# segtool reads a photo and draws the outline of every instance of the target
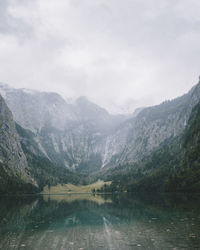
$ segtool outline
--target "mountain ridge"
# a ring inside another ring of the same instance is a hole
[[[84,97],[80,97],[75,104],[68,104],[59,94],[8,88],[10,87],[0,84],[0,91],[4,96],[5,100],[12,112],[16,123],[17,131],[20,137],[20,142],[24,152],[30,166],[32,178],[39,182],[40,187],[49,183],[54,184],[68,182],[71,178],[74,183],[82,182],[87,182],[101,176],[112,176],[112,171],[126,172],[128,168],[137,170],[137,166],[144,165],[142,162],[151,162],[153,155],[159,158],[157,151],[165,155],[166,150],[164,146],[166,141],[172,141],[182,136],[186,128],[193,109],[200,100],[200,81],[186,94],[170,101],[166,101],[158,105],[141,109],[136,115],[128,116],[114,116],[109,114],[106,110],[91,102]]]
[[[85,97],[80,97],[77,101],[75,105],[68,105],[57,93],[34,92],[30,94],[19,89],[9,89],[5,96],[7,102],[14,115],[15,119],[22,127],[33,130],[38,146],[50,159],[59,158],[63,158],[63,165],[69,168],[76,169],[80,169],[79,165],[87,165],[95,154],[99,160],[99,166],[95,170],[115,165],[126,162],[134,162],[141,158],[159,145],[163,141],[171,136],[176,136],[184,130],[192,108],[200,98],[199,83],[186,94],[171,101],[165,102],[159,105],[142,109],[135,117],[127,117],[111,116],[105,109],[101,108],[87,100]],[[61,157],[62,152],[65,152],[65,156]],[[69,162],[75,162],[71,165]],[[32,123],[35,124],[33,128]]]

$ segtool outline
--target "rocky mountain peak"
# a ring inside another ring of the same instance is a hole
[[[136,111],[134,115],[130,116],[111,115],[104,109],[93,103],[83,96],[77,99],[74,104],[69,104],[59,95],[55,93],[35,92],[30,93],[26,90],[10,89],[6,91],[6,101],[13,113],[16,121],[24,128],[32,130],[35,135],[35,142],[43,153],[54,163],[79,171],[85,170],[88,166],[91,172],[95,159],[98,159],[98,168],[96,165],[94,172],[102,167],[108,167],[127,162],[133,162],[138,161],[144,155],[148,154],[162,143],[165,139],[181,134],[186,126],[192,109],[197,104],[200,99],[200,84],[197,84],[189,93],[170,101],[166,101],[159,105],[153,107],[143,108]],[[0,93],[3,88],[0,87]]]

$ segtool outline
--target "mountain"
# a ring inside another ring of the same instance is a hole
[[[173,173],[168,169],[173,169],[173,165],[177,164],[178,160],[176,156],[180,154],[180,145],[182,145],[182,138],[189,125],[190,117],[194,108],[198,103],[200,99],[200,82],[186,94],[171,101],[166,101],[157,106],[140,109],[130,116],[116,115],[109,114],[106,110],[91,102],[85,97],[80,97],[73,104],[69,104],[58,94],[11,88],[7,85],[0,85],[0,90],[13,114],[14,118],[17,123],[17,131],[20,138],[20,142],[31,170],[31,174],[41,187],[50,182],[52,184],[69,182],[71,177],[71,182],[77,183],[90,181],[99,178],[114,180],[118,179],[122,181],[126,180],[126,188],[131,190],[135,188],[145,190],[151,187],[153,191],[164,185],[163,180],[167,181],[167,177]],[[160,181],[159,183],[153,183],[156,179]]]
[[[14,120],[24,128],[32,131],[36,133],[40,131],[43,127],[48,126],[53,127],[57,129],[62,130],[66,128],[67,122],[72,120],[76,121],[76,115],[73,109],[73,105],[68,104],[63,100],[61,96],[55,93],[38,92],[38,91],[23,89],[18,89],[10,88],[8,85],[2,84],[0,86],[0,91],[6,102],[8,106],[12,112],[14,117]]]
[[[131,163],[136,162],[152,152],[155,149],[160,146],[160,144],[170,137],[175,137],[179,135],[183,132],[186,127],[192,110],[195,105],[199,102],[200,98],[200,83],[199,83],[194,87],[186,94],[171,101],[167,101],[161,104],[156,106],[143,109],[136,117],[126,121],[113,136],[115,141],[115,145],[119,145],[123,140],[122,150],[116,150],[115,156],[114,165],[127,163]],[[120,136],[117,136],[117,133],[121,135],[124,134],[125,139],[121,140]]]
[[[16,130],[14,121],[11,112],[8,108],[2,97],[0,95],[0,170],[1,168],[0,175],[0,193],[6,193],[13,192],[12,193],[16,191],[21,192],[27,191],[28,192],[35,192],[38,188],[37,182],[31,177],[30,172],[31,171],[29,167],[24,153],[21,147],[20,140]]]
[[[107,191],[116,191],[147,192],[178,192],[182,191],[187,192],[199,192],[200,188],[200,156],[199,152],[200,148],[200,98],[198,98],[199,84],[188,93],[190,94],[175,100],[181,102],[180,108],[182,111],[183,107],[182,100],[188,99],[188,105],[177,119],[176,126],[180,121],[180,126],[184,114],[187,119],[187,123],[184,123],[184,127],[178,126],[176,127],[180,129],[166,139],[150,152],[151,153],[145,154],[135,162],[128,162],[120,164],[114,168],[105,170],[99,175],[105,180],[113,180],[111,187],[107,187]],[[197,102],[190,112],[190,108]],[[189,118],[186,117],[189,113]]]
[[[200,153],[199,155],[200,149],[200,103],[198,103],[193,109],[186,129],[184,135],[182,139],[182,145],[181,152],[179,156],[179,163],[171,174],[166,184],[166,191],[195,191],[199,192],[200,188]]]
[[[33,139],[39,149],[54,165],[63,167],[83,173],[87,173],[94,172],[100,169],[106,156],[105,151],[105,141],[109,133],[113,131],[126,120],[126,116],[120,115],[111,115],[104,109],[91,102],[84,97],[78,98],[74,104],[68,104],[62,97],[55,93],[40,92],[23,89],[17,89],[11,88],[7,85],[0,85],[0,90],[13,114],[15,121],[22,127],[29,130],[33,133]]]
[[[91,124],[96,131],[109,131],[114,129],[115,128],[125,120],[127,116],[119,115],[113,115],[109,114],[106,110],[91,102],[85,97],[79,97],[76,101],[75,103],[76,111],[78,119],[82,122],[86,122],[91,123]]]
[[[57,165],[52,162],[38,146],[38,145],[35,141],[35,137],[34,133],[29,130],[23,128],[18,124],[16,124],[16,129],[19,136],[22,149],[26,157],[28,165],[30,169],[30,174],[38,184],[39,188],[38,192],[42,190],[44,186],[48,185],[49,187],[56,184],[61,183],[61,184],[69,182],[75,184],[83,184],[87,178],[78,174],[79,173],[74,173],[64,166],[57,164]]]

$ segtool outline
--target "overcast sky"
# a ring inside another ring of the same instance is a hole
[[[67,98],[75,98],[79,96],[86,96],[92,101],[114,112],[120,112],[129,105],[132,110],[136,107],[153,105],[180,95],[188,91],[193,85],[197,83],[200,72],[200,0],[195,0],[0,0],[0,82],[6,83],[18,88],[22,87],[50,91],[55,91]]]

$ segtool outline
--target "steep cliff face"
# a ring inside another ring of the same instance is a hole
[[[115,131],[118,126],[128,118],[122,115],[111,115],[104,109],[87,100],[85,97],[81,97],[73,104],[66,103],[59,94],[39,92],[22,89],[15,89],[11,88],[6,85],[0,85],[0,91],[4,96],[8,105],[14,114],[14,118],[19,125],[26,129],[30,130],[34,134],[33,138],[39,149],[47,158],[51,160],[54,165],[59,166],[64,166],[72,170],[76,170],[79,172],[87,173],[99,170],[104,164],[107,158],[107,147],[109,139],[108,140],[108,135],[114,131]]]
[[[66,128],[67,122],[72,120],[76,122],[76,114],[74,109],[72,105],[66,103],[62,98],[62,97],[55,93],[50,93],[40,92],[32,90],[22,89],[17,89],[11,88],[7,85],[0,84],[0,87],[1,91],[0,91],[6,102],[13,114],[14,120],[21,125],[24,129],[29,129],[36,133],[40,131],[44,127],[48,125],[57,128],[61,130]]]
[[[200,147],[200,100],[199,103],[193,108],[186,127],[182,133],[174,137],[170,137],[163,142],[156,148],[146,155],[140,160],[134,163],[121,165],[112,169],[108,169],[100,174],[104,180],[113,180],[111,190],[115,190],[137,192],[161,192],[165,191],[170,192],[200,192],[200,153],[199,155]]]
[[[16,124],[16,128],[19,135],[22,148],[24,152],[30,169],[30,173],[37,182],[39,187],[39,191],[41,191],[45,185],[55,185],[59,183],[67,183],[69,182],[75,184],[82,184],[87,178],[71,171],[62,164],[60,164],[59,158],[57,162],[56,159],[52,160],[38,147],[38,144],[35,139],[35,134],[29,130],[23,128],[18,124]]]
[[[37,184],[30,175],[30,170],[27,163],[26,158],[20,144],[19,137],[17,133],[15,128],[15,124],[13,120],[12,114],[8,108],[2,97],[0,95],[0,169],[1,167],[0,176],[0,192],[14,192],[15,188],[22,191],[26,186],[27,191],[36,190],[37,188]]]
[[[181,134],[184,130],[187,125],[192,109],[200,100],[200,82],[195,87],[191,89],[188,93],[183,96],[170,101],[165,102],[157,106],[146,108],[139,113],[136,118],[126,121],[126,126],[123,125],[111,138],[112,144],[116,146],[121,144],[121,150],[119,146],[115,151],[116,153],[115,165],[118,164],[133,163],[137,161],[150,153],[160,145],[164,141],[168,138],[177,136]],[[122,136],[126,139],[121,139],[120,136]]]
[[[74,104],[68,104],[58,94],[50,93],[44,93],[20,89],[14,89],[10,88],[6,85],[0,85],[0,91],[4,96],[8,104],[14,115],[15,120],[23,127],[32,131],[34,142],[39,150],[46,157],[56,166],[62,166],[77,172],[86,174],[99,171],[103,168],[108,168],[116,166],[120,164],[133,163],[138,161],[149,154],[158,147],[166,139],[180,135],[184,130],[187,125],[192,108],[197,104],[200,99],[200,82],[190,92],[183,96],[156,106],[142,109],[137,115],[127,116],[115,116],[111,115],[104,109],[90,102],[84,97],[79,98]],[[37,149],[32,149],[34,154],[36,154]]]

